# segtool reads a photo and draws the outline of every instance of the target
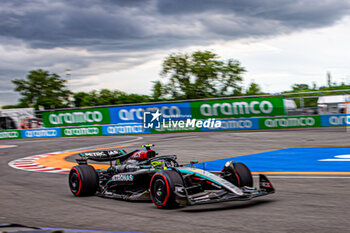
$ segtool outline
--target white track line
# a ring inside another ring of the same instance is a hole
[[[180,137],[166,138],[160,140],[162,141],[167,141],[171,140],[172,142],[172,140],[181,139],[196,138],[198,138],[198,136],[197,135],[191,135],[187,136]]]

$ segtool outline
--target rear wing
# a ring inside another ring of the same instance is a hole
[[[125,156],[127,154],[125,150],[113,150],[109,151],[104,151],[86,152],[78,154],[83,158],[81,159],[89,160],[87,159],[99,162],[109,161],[113,161],[120,158]]]
[[[137,151],[138,150],[135,150],[129,153],[126,153],[126,151],[121,149],[122,150],[102,151],[88,152],[80,153],[81,159],[76,159],[79,165],[87,164],[87,160],[92,160],[98,162],[103,162],[108,161],[110,162],[110,166],[112,166],[112,161],[116,161],[116,164],[120,164],[122,162],[127,159]]]

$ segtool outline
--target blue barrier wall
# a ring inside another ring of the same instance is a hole
[[[31,129],[21,130],[21,138],[39,138],[56,137],[62,137],[61,128],[44,128],[42,129]]]
[[[143,124],[120,124],[116,125],[106,125],[102,126],[102,134],[105,135],[111,135],[130,134],[140,134],[151,133],[150,130],[151,129],[145,129],[143,128]]]
[[[237,130],[260,130],[259,121],[267,118],[235,118],[233,119],[221,119],[221,128],[204,127],[200,128],[200,131],[214,131]],[[141,123],[129,123],[127,124],[120,124],[102,125],[102,135],[112,135],[135,134],[146,134],[156,132],[149,129],[145,129]],[[62,128],[42,128],[38,129],[12,130],[5,131],[20,132],[20,138],[41,138],[60,137],[64,136],[62,133]],[[335,114],[333,115],[321,115],[321,127],[329,127],[350,125],[350,116],[343,114]],[[168,111],[171,107],[174,111],[177,107],[183,116],[176,119],[181,120],[189,119],[185,117],[190,111],[188,103],[181,103],[177,104],[163,104],[163,111]],[[120,110],[125,110],[124,113],[129,112],[135,114],[133,107],[123,107],[119,109],[111,108],[114,115],[119,114]],[[116,117],[115,116],[114,121],[136,121],[136,118],[127,120]],[[11,139],[11,137],[0,137],[0,139]],[[175,132],[185,132],[188,130],[179,130]],[[152,104],[147,106],[153,106]]]
[[[338,126],[343,126],[350,125],[350,116],[346,114],[335,114],[333,115],[321,115],[321,126],[325,127]]]

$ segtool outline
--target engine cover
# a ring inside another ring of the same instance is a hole
[[[149,159],[155,157],[156,153],[154,150],[149,150],[145,151],[137,151],[129,158],[137,160],[142,160]]]

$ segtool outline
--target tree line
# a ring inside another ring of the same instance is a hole
[[[20,93],[21,97],[17,105],[9,105],[1,107],[3,108],[10,108],[29,107],[49,109],[72,107],[80,107],[110,105],[139,103],[170,100],[179,100],[234,96],[255,95],[269,94],[263,92],[258,84],[253,82],[246,88],[242,87],[243,74],[247,71],[238,60],[233,59],[223,60],[216,54],[210,51],[196,51],[192,53],[176,53],[168,55],[164,60],[162,66],[162,70],[160,74],[160,80],[154,81],[151,95],[129,94],[119,90],[111,90],[107,89],[95,90],[88,92],[73,92],[67,88],[67,81],[58,75],[45,70],[39,69],[30,71],[25,79],[16,79],[11,81],[15,86],[15,91]],[[328,86],[322,87],[310,86],[306,84],[296,84],[292,86],[292,90],[283,93],[310,92],[322,90],[331,90],[348,89],[350,86],[343,83],[339,85],[331,82],[331,78],[329,73],[328,80]]]

